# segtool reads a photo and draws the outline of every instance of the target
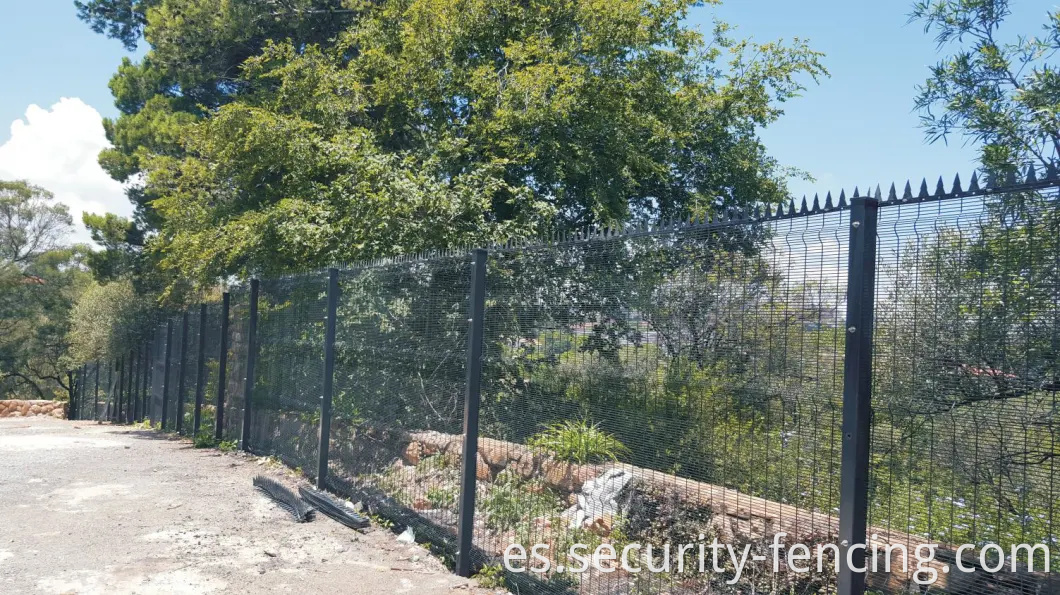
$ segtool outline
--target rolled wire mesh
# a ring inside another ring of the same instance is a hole
[[[954,593],[1043,593],[1043,555],[1035,555],[1035,573],[1028,572],[1026,552],[1012,557],[1013,545],[1038,545],[1055,557],[1059,550],[1057,530],[1060,490],[1056,469],[1060,338],[1060,209],[1055,188],[1041,192],[999,193],[964,199],[909,204],[880,209],[875,327],[870,529],[879,545],[904,545],[911,559],[920,544],[940,544],[936,562],[927,566],[939,576],[931,589]],[[869,575],[869,587],[890,593],[916,588],[911,573],[879,572]],[[979,555],[989,543],[1001,546],[984,557],[989,567],[1005,564],[1001,573],[983,572]],[[956,548],[963,543],[977,546],[962,557],[962,565],[976,572],[960,572],[956,566]],[[900,563],[899,553],[882,555],[880,562]]]
[[[261,281],[258,307],[256,376],[250,410],[251,416],[249,447],[252,452],[276,456],[290,466],[300,470],[308,477],[315,477],[319,443],[320,408],[324,353],[324,324],[326,313],[326,276],[319,273]]]
[[[461,457],[463,406],[466,387],[466,364],[470,278],[470,259],[466,256],[446,256],[427,261],[410,261],[341,272],[336,335],[335,385],[330,450],[329,487],[367,502],[371,510],[407,525],[452,555],[456,529]]]
[[[551,571],[522,586],[530,591],[629,592],[816,592],[834,585],[833,573],[771,574],[766,566],[735,581],[732,571],[702,572],[694,549],[673,558],[670,572],[635,574],[620,568],[572,574],[567,553],[571,544],[584,543],[590,552],[607,543],[620,552],[627,544],[655,545],[655,555],[634,561],[637,566],[662,565],[663,546],[718,541],[764,554],[774,531],[785,530],[793,540],[810,544],[834,535],[837,515],[844,299],[846,276],[845,212],[760,224],[665,230],[535,248],[492,251],[487,274],[487,305],[480,452],[484,468],[478,490],[474,540],[481,564],[496,560],[509,544],[546,544]]]
[[[227,441],[238,441],[241,437],[249,339],[249,288],[244,285],[230,288],[230,308],[227,367],[225,380],[226,386],[224,409],[223,438]]]

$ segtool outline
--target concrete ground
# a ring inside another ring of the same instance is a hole
[[[333,593],[485,593],[490,592],[454,575],[420,546],[398,543],[393,532],[379,528],[362,535],[323,516],[301,525],[252,488],[252,476],[264,473],[295,484],[282,468],[245,455],[192,448],[188,442],[164,437],[153,431],[36,417],[0,419],[0,593],[110,594]]]

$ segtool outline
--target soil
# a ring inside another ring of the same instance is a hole
[[[263,473],[294,487],[300,481],[287,469],[257,456],[192,448],[190,443],[148,430],[39,417],[0,419],[0,593],[110,594],[343,593],[496,594],[454,574],[422,547],[397,542],[394,532],[374,526],[363,535],[320,515],[311,523],[294,523],[286,513],[252,488],[252,477]]]

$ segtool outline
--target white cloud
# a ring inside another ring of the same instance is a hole
[[[114,180],[98,165],[97,158],[100,150],[110,146],[106,138],[99,112],[78,98],[62,98],[48,110],[32,104],[26,109],[25,118],[12,121],[10,139],[0,147],[0,179],[23,179],[47,189],[55,194],[56,199],[67,205],[74,220],[74,232],[70,240],[78,242],[89,241],[88,233],[81,223],[82,212],[104,213],[110,212],[129,217],[133,210],[119,182]]]

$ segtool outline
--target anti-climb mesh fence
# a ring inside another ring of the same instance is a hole
[[[413,261],[341,272],[337,320],[335,378],[329,484],[339,491],[366,501],[374,510],[400,520],[452,553],[452,537],[456,530],[456,511],[461,460],[461,432],[466,374],[468,295],[470,284],[470,260],[466,257],[448,257],[427,261]]]
[[[326,314],[326,275],[313,274],[261,281],[258,307],[256,376],[250,411],[251,418],[249,446],[254,453],[274,455],[290,466],[300,470],[308,477],[315,477],[319,440],[320,408],[324,353],[324,325]]]

